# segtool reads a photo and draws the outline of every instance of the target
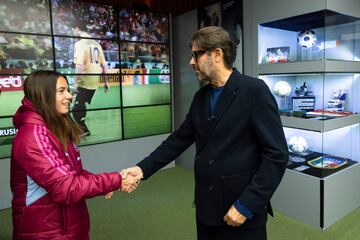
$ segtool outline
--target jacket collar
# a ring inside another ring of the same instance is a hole
[[[26,123],[45,125],[45,123],[43,119],[38,112],[35,107],[30,100],[25,97],[24,97],[21,102],[22,104],[18,109],[13,118],[13,122],[14,126],[18,129],[23,125]]]

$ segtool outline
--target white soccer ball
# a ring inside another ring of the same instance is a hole
[[[290,150],[295,153],[303,153],[307,151],[308,149],[308,145],[305,139],[306,138],[304,138],[300,136],[295,136],[291,137],[288,143],[289,147]]]
[[[291,92],[291,87],[289,83],[285,81],[279,81],[275,83],[274,88],[274,92],[277,96],[281,97],[288,96]]]
[[[312,30],[304,30],[306,31],[301,31],[298,35],[298,36],[297,40],[299,45],[303,48],[309,48],[313,47],[316,43],[317,42],[317,38],[315,32]]]

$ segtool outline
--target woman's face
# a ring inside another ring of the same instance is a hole
[[[67,82],[64,77],[60,77],[57,79],[56,90],[56,104],[55,102],[57,112],[61,114],[67,114],[69,111],[70,104],[72,99],[72,95],[70,94],[68,90],[68,86]]]

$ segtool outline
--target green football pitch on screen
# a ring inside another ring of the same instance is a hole
[[[153,106],[139,107],[127,108],[123,109],[124,118],[124,138],[131,138],[170,132],[171,130],[171,105],[161,105],[159,106]]]
[[[123,106],[129,106],[150,105],[163,104],[170,103],[170,84],[158,84],[138,85],[134,85],[122,86],[122,92]],[[112,86],[106,94],[100,86],[97,91],[96,91],[91,103],[88,107],[88,109],[111,108],[116,107],[120,107],[120,93],[119,86]]]
[[[23,91],[3,91],[0,96],[0,115],[3,116],[11,116],[14,114],[21,104],[21,101],[23,97]]]

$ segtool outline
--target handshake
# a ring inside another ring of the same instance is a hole
[[[122,179],[122,181],[121,186],[119,190],[122,192],[130,193],[131,192],[135,190],[138,186],[140,182],[140,181],[143,177],[143,173],[140,167],[136,166],[134,167],[133,167],[121,170],[119,173],[121,175]],[[105,194],[105,198],[108,199],[109,199],[113,196],[113,192],[108,192],[110,193]]]

